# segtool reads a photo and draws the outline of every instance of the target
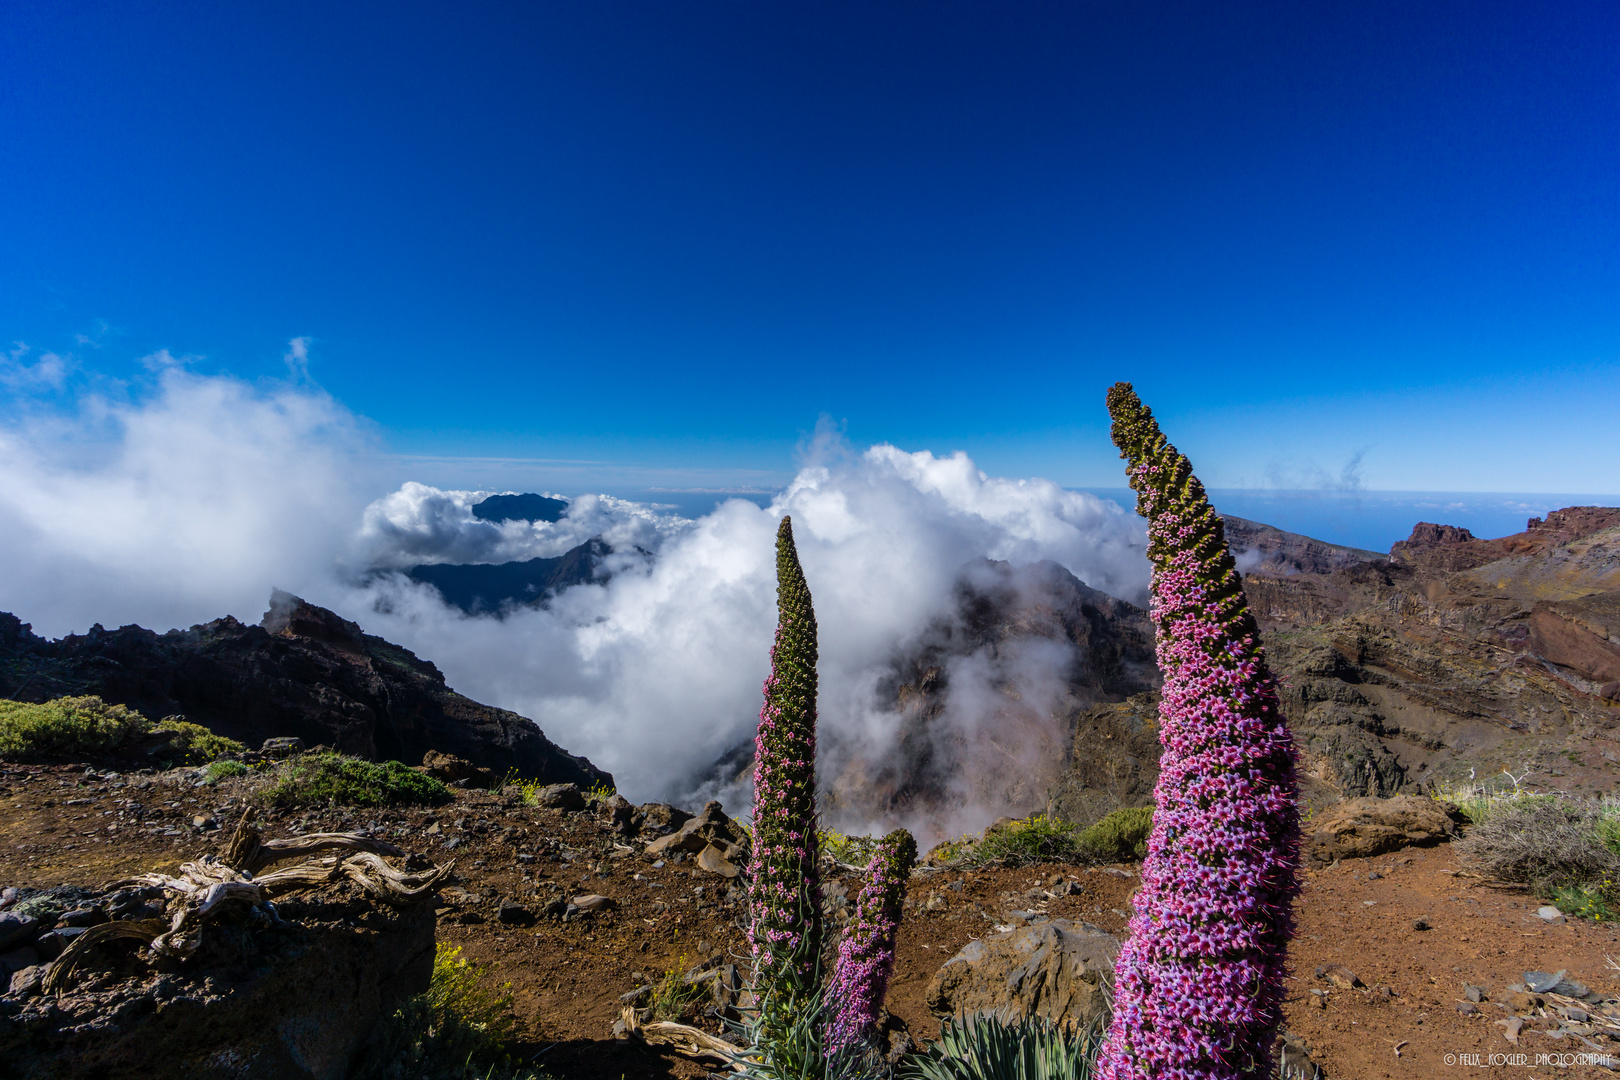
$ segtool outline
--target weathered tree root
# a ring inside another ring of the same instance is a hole
[[[166,956],[182,959],[193,954],[200,944],[203,926],[223,905],[235,901],[258,905],[295,891],[316,888],[347,878],[378,901],[404,907],[433,892],[454,867],[454,860],[421,873],[402,872],[386,864],[381,855],[403,856],[404,851],[388,843],[354,833],[320,833],[265,842],[253,823],[254,810],[247,810],[227,844],[222,858],[210,855],[182,865],[179,877],[147,873],[109,887],[159,886],[169,893],[176,907],[168,923],[158,919],[119,920],[93,927],[77,938],[51,966],[42,984],[47,992],[61,993],[87,961],[90,951],[110,940],[133,939],[144,943],[152,957]],[[304,861],[259,875],[266,867],[292,859]],[[332,850],[341,854],[311,857]]]

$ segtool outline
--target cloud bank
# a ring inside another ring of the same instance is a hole
[[[1145,595],[1148,576],[1142,527],[1117,505],[1040,480],[987,477],[964,453],[942,456],[880,444],[859,452],[831,436],[818,439],[789,486],[766,507],[737,498],[694,520],[605,495],[579,495],[559,523],[486,522],[470,510],[488,492],[447,490],[389,479],[361,420],[305,382],[256,386],[167,367],[143,401],[118,404],[86,397],[75,412],[0,428],[1,605],[51,635],[83,630],[93,622],[180,627],[228,613],[256,621],[273,585],[299,593],[436,662],[461,693],[533,717],[553,740],[611,770],[631,799],[689,797],[719,757],[752,737],[775,619],[774,536],[781,515],[791,514],[821,627],[823,744],[882,752],[899,719],[875,695],[896,658],[953,613],[953,585],[975,559],[1059,563],[1092,587],[1137,602]],[[567,589],[545,609],[521,609],[502,617],[465,615],[398,571],[423,562],[495,562],[557,555],[596,535],[616,547],[610,581]],[[1052,752],[1009,720],[1008,700],[1022,700],[1020,717],[1049,713],[1066,659],[1043,645],[1015,656],[963,658],[954,677],[948,728],[972,733],[1000,723],[1003,753]]]

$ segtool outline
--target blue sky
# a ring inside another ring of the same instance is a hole
[[[854,442],[966,452],[993,474],[1046,476],[1073,487],[1119,485],[1101,400],[1110,382],[1131,379],[1212,487],[1620,493],[1620,8],[1602,3],[929,3],[232,4],[9,4],[0,9],[0,339],[25,343],[0,370],[0,403],[12,412],[83,408],[87,394],[141,396],[155,377],[143,359],[164,348],[199,373],[282,379],[290,338],[307,338],[307,376],[373,424],[378,440],[430,482],[522,487],[647,486],[663,474],[692,486],[767,486],[791,474],[796,450],[824,414]]]

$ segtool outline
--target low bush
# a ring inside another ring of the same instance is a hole
[[[40,704],[0,700],[0,754],[8,757],[74,755],[97,756],[114,752],[130,740],[151,731],[153,724],[140,714],[122,705],[108,704],[94,696],[60,698]]]
[[[242,743],[215,734],[205,727],[170,717],[155,724],[127,706],[106,703],[97,696],[62,697],[40,704],[0,700],[0,757],[98,757],[119,752],[134,741],[154,733],[170,733],[170,738],[153,751],[153,760],[162,765],[201,764],[246,750]]]
[[[1152,829],[1153,807],[1117,809],[1078,835],[1078,846],[1099,861],[1112,862],[1140,861],[1145,856],[1148,837]]]
[[[1086,859],[1086,852],[1080,845],[1078,832],[1072,824],[1041,814],[1037,814],[988,831],[978,843],[963,849],[956,859],[956,864],[969,867],[997,866],[1022,866],[1046,862],[1078,862]]]
[[[906,1080],[1089,1080],[1094,1075],[1106,1025],[1098,1022],[1072,1033],[1038,1016],[1009,1021],[983,1014],[944,1021],[938,1040],[923,1052],[908,1059],[898,1074]]]
[[[442,782],[395,761],[377,763],[329,752],[302,755],[277,768],[275,778],[258,796],[271,805],[287,808],[337,804],[370,807],[404,804],[436,805],[449,800],[451,792]]]
[[[1604,839],[1613,834],[1612,819],[1601,803],[1556,797],[1537,797],[1506,808],[1497,808],[1455,845],[1461,862],[1503,880],[1526,884],[1545,897],[1567,887],[1597,888],[1602,882],[1620,880],[1620,856]]]
[[[547,1080],[546,1075],[512,1065],[507,1048],[513,1029],[509,983],[493,991],[482,986],[488,970],[461,957],[461,949],[442,942],[437,946],[430,990],[404,1003],[382,1027],[377,1052],[369,1055],[360,1080]]]
[[[653,1018],[657,1020],[679,1021],[702,1000],[706,989],[703,985],[687,983],[683,978],[689,967],[688,958],[683,954],[653,987],[649,1005],[653,1011]]]
[[[878,838],[870,836],[847,835],[834,830],[828,829],[817,831],[819,851],[837,863],[864,869],[878,847]]]
[[[245,763],[234,760],[222,760],[213,762],[207,766],[205,775],[207,782],[214,783],[224,779],[245,775],[252,771]]]
[[[223,757],[241,754],[247,749],[243,743],[216,734],[203,726],[174,718],[165,718],[154,726],[152,730],[160,732],[174,732],[175,736],[168,745],[165,755],[177,763],[198,764],[214,762]]]
[[[1612,881],[1604,881],[1595,886],[1568,886],[1554,890],[1550,897],[1553,904],[1565,915],[1587,918],[1598,922],[1614,920],[1616,916],[1610,901],[1615,892]]]

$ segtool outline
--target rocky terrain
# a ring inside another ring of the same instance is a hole
[[[692,818],[673,808],[586,799],[572,788],[552,788],[528,804],[518,788],[456,789],[453,802],[440,807],[269,812],[266,839],[341,830],[401,846],[421,865],[455,859],[454,876],[437,893],[437,936],[490,967],[489,984],[510,983],[522,1032],[516,1051],[564,1080],[703,1076],[704,1064],[614,1033],[626,1007],[720,1031],[719,1015],[735,1002],[746,955],[742,893],[733,867],[702,856],[727,829],[723,809]],[[1339,848],[1306,875],[1285,1023],[1292,1060],[1331,1078],[1423,1078],[1446,1074],[1465,1055],[1615,1052],[1620,993],[1620,934],[1607,924],[1542,915],[1535,897],[1464,871],[1453,858],[1441,818],[1399,818],[1400,847],[1366,843],[1382,826],[1369,819],[1335,828]],[[1046,864],[1008,869],[919,868],[910,881],[890,1002],[890,1041],[932,1037],[941,1012],[982,1003],[1015,969],[1025,972],[1013,1004],[1049,1015],[1078,1018],[1094,1007],[1098,973],[1126,924],[1137,867]],[[138,871],[175,872],[182,861],[222,850],[230,821],[252,795],[254,776],[201,784],[198,770],[117,774],[80,767],[0,765],[0,881],[24,891],[67,886],[93,890]],[[101,1017],[101,1036],[112,1043],[145,1016],[179,1022],[195,997],[230,989],[226,980],[192,986],[183,973],[142,980],[126,1013]],[[1,957],[14,986],[0,1001],[0,1029],[41,1011],[36,947],[7,944]],[[834,921],[847,915],[857,876],[829,860],[826,896]],[[1596,1066],[1574,1065],[1558,1072],[1576,1078],[1612,1074]]]
[[[550,742],[532,721],[517,714],[477,703],[450,689],[436,666],[324,609],[278,591],[261,623],[250,627],[230,617],[161,635],[134,625],[108,631],[97,625],[87,633],[47,642],[12,614],[0,613],[0,698],[34,702],[87,693],[135,709],[152,720],[177,715],[253,747],[270,737],[294,737],[360,757],[417,764],[429,750],[452,754],[505,777],[509,771],[544,782],[610,783],[611,776]]]
[[[1540,1053],[1566,1076],[1611,1075],[1588,1057],[1620,1051],[1620,935],[1608,924],[1564,916],[1521,888],[1478,876],[1452,854],[1465,819],[1429,793],[1512,770],[1508,782],[1544,790],[1612,792],[1616,753],[1620,509],[1570,508],[1498,541],[1424,523],[1388,559],[1234,521],[1233,538],[1303,752],[1309,856],[1286,1012],[1286,1047],[1299,1077],[1428,1077],[1475,1065],[1531,1076]],[[415,762],[458,784],[447,806],[266,811],[266,839],[339,831],[400,847],[418,868],[456,861],[436,895],[436,935],[490,966],[489,982],[511,984],[523,1058],[568,1078],[705,1076],[706,1066],[646,1040],[650,1021],[673,1018],[718,1033],[742,986],[745,835],[720,807],[637,806],[583,789],[609,778],[549,743],[529,721],[455,696],[432,665],[294,597],[279,597],[260,627],[227,620],[161,636],[133,627],[44,643],[13,617],[0,617],[0,695],[32,700],[89,692],[162,716],[177,713],[249,742],[272,734]],[[967,781],[1081,822],[1150,800],[1158,756],[1151,626],[1141,610],[1091,590],[1058,568],[985,564],[964,572],[955,617],[898,662],[890,694],[906,714],[908,751],[889,763],[842,760],[831,772],[831,801],[864,797],[895,811],[945,798]],[[935,859],[911,878],[886,1029],[892,1047],[931,1037],[940,1016],[996,999],[1064,1020],[1087,1016],[1127,920],[1138,867],[1127,864],[970,869]],[[131,762],[0,764],[0,886],[0,908],[52,895],[85,904],[135,873],[176,873],[184,861],[221,850],[229,822],[254,799],[262,774],[216,779],[203,769],[156,770]],[[0,944],[11,991],[0,998],[0,1036],[97,1034],[110,1047],[153,1019],[182,1022],[187,1001],[251,989],[246,982],[104,978],[65,1003],[42,992],[43,963],[76,931],[64,903]],[[982,748],[949,741],[953,664],[970,657],[1008,658],[1048,642],[1073,656],[1057,707],[1044,717],[1010,698],[1004,731],[1059,731],[1043,774],[962,773]],[[858,887],[853,867],[828,859],[826,901],[837,924]],[[364,929],[364,912],[313,911],[310,933]],[[498,782],[522,754],[518,772],[553,784],[523,789]]]
[[[1620,775],[1620,555],[1620,508],[1577,507],[1554,512],[1513,537],[1482,541],[1455,527],[1423,523],[1387,557],[1331,545],[1230,518],[1232,547],[1246,563],[1245,590],[1260,622],[1270,662],[1284,684],[1284,706],[1300,745],[1308,794],[1316,806],[1340,798],[1440,790],[1491,780],[1576,792],[1611,791]],[[1114,805],[1147,805],[1156,776],[1157,744],[1151,695],[1075,710],[1068,727],[1069,763],[1053,787],[1052,811],[1087,821]]]

